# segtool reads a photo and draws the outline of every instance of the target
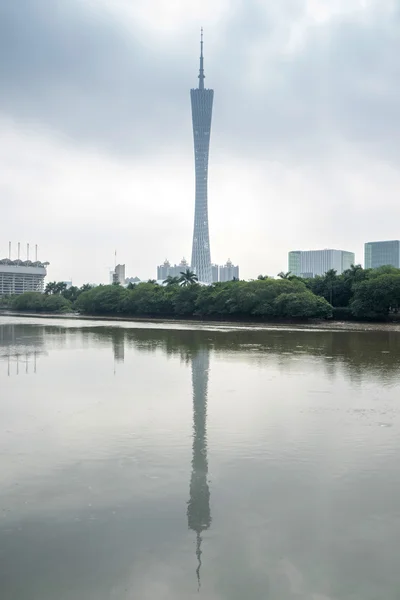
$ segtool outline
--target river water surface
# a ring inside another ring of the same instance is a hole
[[[387,329],[345,331],[298,328],[259,328],[192,324],[116,323],[0,317],[0,599],[5,600],[268,600],[399,600],[400,592],[400,332]]]

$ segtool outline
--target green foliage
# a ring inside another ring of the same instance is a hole
[[[124,287],[113,285],[103,286],[101,285],[80,294],[75,304],[75,309],[86,314],[121,314],[124,300],[128,292]]]
[[[324,298],[316,296],[309,291],[305,291],[300,293],[282,294],[277,297],[274,304],[276,312],[279,316],[289,318],[332,318],[332,307]]]
[[[30,311],[34,312],[39,311],[44,311],[44,305],[45,297],[43,294],[36,292],[26,292],[26,293],[19,295],[15,297],[12,303],[12,310]]]
[[[63,297],[71,302],[75,302],[79,296],[80,292],[79,288],[75,286],[71,286],[70,288],[66,289],[61,293]]]
[[[318,296],[325,298],[333,307],[333,318],[349,320],[353,319],[380,320],[385,319],[399,312],[400,304],[400,270],[390,265],[384,266],[374,269],[364,269],[359,265],[352,265],[350,269],[344,271],[341,275],[337,275],[335,271],[329,271],[325,275],[305,280],[304,281],[309,290]]]
[[[46,295],[59,294],[64,293],[67,289],[67,284],[64,282],[57,282],[53,281],[55,282],[50,282],[46,285],[45,289],[45,293]]]
[[[180,282],[180,278],[178,277],[169,275],[166,279],[166,280],[163,281],[164,285],[170,286],[171,285],[178,285]]]
[[[365,279],[370,276],[371,270],[365,270],[359,265],[353,266],[349,269],[345,271],[340,275],[337,275],[336,271],[332,270],[328,271],[324,276],[318,276],[314,278],[304,280],[308,288],[315,294],[323,297],[334,307],[348,307],[352,301],[354,290],[354,286]]]
[[[6,295],[8,296],[0,296],[0,309],[8,309],[12,307],[12,304],[14,300],[15,296],[11,295]]]
[[[249,282],[241,281],[234,281],[206,286],[202,286],[193,282],[186,285],[168,284],[161,286],[150,283],[140,283],[129,289],[112,286],[100,286],[81,294],[75,304],[76,309],[85,314],[112,314],[129,316],[227,318],[330,318],[331,308],[326,301],[312,294],[302,281],[285,279],[278,280],[268,279]]]
[[[64,313],[72,310],[72,305],[70,301],[65,298],[61,295],[53,295],[45,297],[44,301],[43,310],[46,312],[55,312]]]
[[[391,312],[398,313],[400,305],[400,271],[396,269],[395,271],[388,271],[387,274],[374,274],[364,281],[355,286],[354,297],[350,305],[353,315],[359,318],[372,319],[378,319],[387,318]]]
[[[13,310],[35,312],[53,312],[62,313],[70,311],[72,308],[71,302],[66,299],[62,295],[56,294],[47,295],[37,292],[27,292],[25,293],[14,297],[11,307]]]
[[[187,286],[192,285],[198,282],[198,278],[196,274],[188,268],[185,271],[180,273],[181,277],[179,279],[179,284],[183,286]]]

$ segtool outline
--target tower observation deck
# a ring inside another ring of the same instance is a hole
[[[195,165],[195,208],[191,266],[196,273],[199,281],[205,283],[212,283],[212,276],[208,216],[208,164],[213,100],[214,90],[204,88],[203,32],[201,30],[199,83],[198,88],[191,89],[190,93],[191,97],[192,120],[193,128]]]

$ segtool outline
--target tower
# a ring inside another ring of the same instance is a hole
[[[191,97],[192,119],[194,143],[195,169],[195,211],[191,266],[196,273],[199,281],[206,283],[212,283],[212,276],[208,218],[208,203],[207,194],[209,149],[211,125],[213,98],[214,90],[204,88],[203,30],[201,30],[199,84],[198,88],[191,89],[190,93]]]

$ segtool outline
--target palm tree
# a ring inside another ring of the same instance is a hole
[[[337,271],[334,269],[329,269],[325,274],[325,283],[327,287],[327,291],[329,292],[329,301],[332,306],[333,298],[333,285],[336,280],[337,276]]]
[[[285,279],[290,280],[291,278],[291,272],[283,272],[281,271],[277,276],[282,279]]]
[[[185,272],[180,272],[181,276],[179,279],[180,284],[185,287],[191,285],[192,285],[198,282],[198,278],[196,274],[188,268],[187,268]]]
[[[91,290],[93,286],[87,283],[85,284],[83,284],[80,289],[80,292],[85,292]]]
[[[260,274],[257,278],[259,280],[266,280],[270,278],[266,275],[264,275]]]
[[[163,282],[164,285],[168,286],[175,285],[180,283],[180,278],[176,276],[173,276],[169,275]]]
[[[61,294],[67,290],[67,283],[63,282],[58,282],[56,285],[55,292],[53,293]]]
[[[46,284],[45,290],[45,294],[47,295],[51,295],[57,293],[57,282],[53,281],[55,282],[50,282]]]

